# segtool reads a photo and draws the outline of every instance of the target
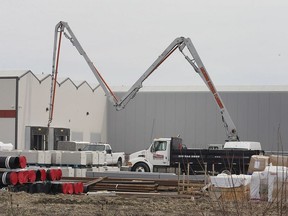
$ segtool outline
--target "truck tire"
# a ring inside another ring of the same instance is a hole
[[[132,167],[132,171],[137,172],[150,172],[150,170],[148,166],[149,165],[147,165],[144,163],[141,162],[136,164]]]
[[[122,166],[122,159],[120,158],[118,158],[117,165],[118,168],[121,168]]]

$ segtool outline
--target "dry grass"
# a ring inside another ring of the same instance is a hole
[[[243,215],[247,216],[258,215],[288,215],[287,203],[279,202],[270,203],[261,201],[256,202],[244,201],[235,201],[227,202],[220,199],[214,200],[207,196],[202,196],[201,198],[193,199],[170,197],[169,196],[161,197],[152,196],[148,198],[129,196],[111,196],[77,195],[64,195],[28,194],[23,192],[13,193],[2,191],[0,194],[0,215],[27,215],[31,216],[36,215],[109,215],[144,215],[155,215],[159,216],[164,215],[194,215],[198,216],[229,215]]]

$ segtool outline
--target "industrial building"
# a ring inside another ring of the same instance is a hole
[[[51,79],[51,75],[36,75],[30,71],[0,71],[0,84],[1,88],[0,95],[0,141],[4,143],[12,143],[16,149],[28,149],[49,150],[54,149],[58,140],[75,140],[80,141],[85,140],[93,142],[101,141],[101,139],[106,139],[106,132],[105,128],[106,120],[106,99],[102,90],[99,86],[92,87],[85,81],[77,83],[68,78],[58,82],[57,93],[55,100],[54,118],[48,131],[48,118],[50,98]]]
[[[161,137],[180,136],[188,147],[206,148],[208,144],[215,144],[224,143],[226,136],[220,114],[212,96],[206,86],[162,87],[143,87],[133,100],[121,111],[116,111],[114,106],[108,101],[101,87],[91,85],[85,81],[77,83],[68,78],[58,82],[56,93],[54,117],[50,128],[47,127],[50,96],[51,80],[51,75],[36,75],[31,71],[0,71],[0,141],[13,144],[16,149],[54,149],[58,140],[71,140],[95,142],[101,141],[110,143],[115,151],[122,151],[129,153],[147,148],[154,137]],[[220,87],[216,86],[238,130],[240,141],[259,141],[265,151],[287,150],[288,132],[288,86],[256,86]],[[119,97],[129,88],[122,87],[111,87]]]

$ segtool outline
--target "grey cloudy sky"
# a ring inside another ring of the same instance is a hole
[[[113,86],[127,85],[131,86],[174,39],[179,36],[190,37],[216,86],[221,85],[287,85],[288,53],[288,1],[282,0],[157,0],[85,0],[81,1],[71,0],[0,0],[1,5],[0,10],[0,70],[17,69],[31,69],[35,74],[44,73],[51,73],[54,27],[60,20],[67,21],[89,56],[108,83]],[[179,52],[175,52],[143,85],[165,86],[172,85],[203,85],[202,81]],[[74,80],[86,80],[91,83],[96,83],[96,79],[82,58],[68,40],[64,40],[59,71],[59,76],[72,78]]]

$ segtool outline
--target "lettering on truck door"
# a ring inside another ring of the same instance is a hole
[[[151,145],[150,150],[149,158],[148,158],[150,162],[154,165],[166,165],[168,164],[167,149],[167,141],[156,141]]]

